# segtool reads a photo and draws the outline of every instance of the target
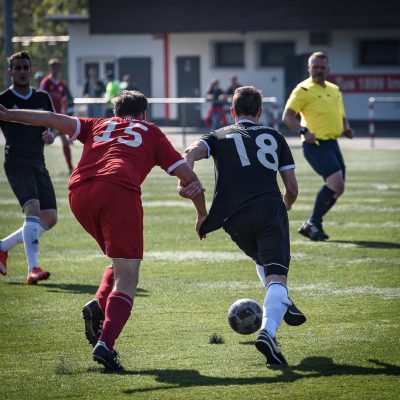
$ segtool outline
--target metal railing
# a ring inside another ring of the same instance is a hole
[[[175,105],[179,107],[178,117],[183,137],[183,144],[186,145],[186,137],[188,130],[187,114],[189,105],[208,105],[212,102],[205,98],[148,98],[149,104],[162,104]],[[75,98],[74,103],[76,106],[76,112],[77,116],[102,117],[106,116],[106,109],[110,107],[111,103],[106,98],[93,98],[83,97],[81,98]],[[264,105],[268,105],[269,107],[263,107],[264,111],[261,120],[277,129],[279,124],[279,106],[275,97],[263,97],[262,101]],[[92,105],[98,105],[97,112],[98,115],[90,115],[89,110]],[[227,105],[230,102],[228,98]]]
[[[375,145],[374,141],[376,132],[375,127],[376,129],[375,118],[375,103],[400,103],[400,97],[369,97],[368,102],[368,131],[370,139],[370,145],[372,149]]]

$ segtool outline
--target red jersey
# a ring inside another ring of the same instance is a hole
[[[59,113],[66,114],[67,89],[66,84],[63,80],[55,80],[49,77],[51,76],[47,76],[43,78],[40,84],[40,89],[45,91],[49,94],[51,98],[56,112]]]
[[[70,136],[72,140],[76,139],[84,144],[81,158],[70,179],[69,184],[70,189],[88,180],[100,180],[115,183],[127,188],[135,190],[141,193],[140,186],[145,178],[154,166],[158,165],[168,173],[172,172],[177,166],[185,162],[179,153],[174,148],[163,132],[155,125],[143,120],[137,120],[129,118],[115,117],[111,118],[77,118],[77,131]]]

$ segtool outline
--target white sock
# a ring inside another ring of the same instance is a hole
[[[277,331],[281,323],[289,305],[290,301],[288,297],[288,292],[286,286],[278,282],[271,282],[268,287],[264,300],[263,311],[263,319],[261,329],[265,329],[271,337],[275,337]]]
[[[26,256],[28,264],[28,272],[31,272],[34,267],[38,267],[39,238],[39,232],[41,227],[40,222],[40,218],[35,216],[26,216],[22,232]]]
[[[22,227],[12,233],[8,236],[0,241],[0,250],[3,251],[8,251],[14,247],[18,244],[23,243],[23,239],[22,232],[23,228]]]
[[[23,227],[22,227],[17,230],[5,238],[1,240],[0,241],[0,251],[6,251],[6,252],[10,250],[18,244],[24,243],[23,242]],[[47,228],[46,228],[40,224],[40,225],[38,229],[39,238],[43,232],[47,231]]]

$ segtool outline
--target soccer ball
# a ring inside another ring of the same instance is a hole
[[[228,320],[229,324],[233,330],[240,334],[246,335],[251,334],[255,332],[261,327],[262,319],[262,310],[259,304],[255,301],[251,299],[246,298],[244,299],[240,299],[234,302],[231,306],[228,312]]]

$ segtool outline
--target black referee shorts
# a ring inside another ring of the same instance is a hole
[[[4,163],[5,172],[10,185],[22,208],[29,200],[40,200],[40,210],[57,209],[55,193],[48,171],[43,160],[39,160],[12,158],[8,158]]]
[[[245,211],[240,211],[234,215],[224,224],[223,228],[244,253],[255,260],[258,264],[264,266],[266,271],[267,276],[273,274],[283,275],[287,276],[290,262],[290,250],[289,227],[287,212],[283,201],[268,201]]]
[[[336,172],[341,170],[343,174],[343,179],[345,179],[345,170],[346,170],[342,154],[337,140],[320,140],[318,145],[316,144],[310,144],[306,142],[303,142],[303,153],[306,159],[315,171],[326,180],[331,175]]]

